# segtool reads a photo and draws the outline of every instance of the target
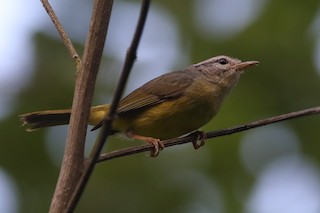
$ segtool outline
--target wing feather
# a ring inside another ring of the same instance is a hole
[[[187,88],[194,82],[194,74],[186,69],[185,70],[168,73],[158,77],[150,81],[134,91],[120,101],[119,107],[117,111],[119,113],[124,113],[149,107],[163,102],[167,100],[176,98],[182,95]]]

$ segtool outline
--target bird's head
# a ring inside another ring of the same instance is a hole
[[[256,61],[248,61],[242,62],[241,60],[227,56],[221,55],[222,56],[217,56],[201,62],[193,65],[193,67],[197,69],[198,71],[203,73],[208,79],[210,81],[214,81],[212,82],[218,83],[224,86],[229,86],[233,87],[237,82],[238,81],[240,76],[244,71],[246,69],[253,66],[258,64],[260,62]]]

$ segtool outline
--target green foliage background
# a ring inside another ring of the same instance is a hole
[[[192,1],[153,1],[170,12],[178,24],[182,42],[189,46],[191,62],[196,62],[222,53],[234,56],[244,60],[259,60],[261,64],[256,68],[247,72],[241,80],[236,89],[230,94],[218,115],[205,129],[210,130],[227,127],[288,112],[319,105],[320,79],[316,72],[312,59],[316,40],[310,35],[309,28],[316,15],[319,2],[315,0],[299,1],[268,1],[260,17],[237,36],[231,39],[219,40],[204,38],[200,35],[190,17],[193,5]],[[191,145],[185,145],[164,150],[158,158],[152,159],[143,154],[126,157],[98,164],[76,212],[192,212],[192,205],[199,202],[206,205],[210,212],[244,212],[245,201],[257,178],[244,169],[239,156],[240,140],[244,133],[215,139],[207,143],[204,148],[194,151]],[[71,105],[74,83],[74,65],[60,41],[41,33],[36,33],[33,40],[36,51],[35,69],[31,83],[24,88],[16,98],[16,111],[0,123],[0,166],[6,170],[18,185],[20,212],[47,212],[59,172],[59,168],[47,156],[44,143],[46,130],[27,133],[20,126],[17,115],[23,113],[43,109],[67,108]],[[320,126],[319,115],[286,122],[300,138],[302,153],[314,161],[319,168],[320,159],[319,150]],[[106,150],[138,144],[113,137],[107,144]],[[101,80],[97,86],[97,93],[111,96],[115,85],[104,85]],[[216,198],[211,198],[210,188],[216,189],[221,194]],[[178,66],[171,69],[183,68],[188,65],[177,62]],[[106,57],[104,69],[112,59]],[[82,47],[78,45],[77,49],[81,51]],[[158,60],[167,60],[165,56]]]

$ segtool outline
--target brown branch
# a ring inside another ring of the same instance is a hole
[[[244,131],[266,125],[287,120],[316,114],[320,114],[320,106],[315,107],[299,111],[289,113],[260,120],[245,124],[225,129],[209,132],[205,133],[207,139],[217,137],[233,134],[239,132]],[[154,148],[153,146],[148,144],[149,145],[142,145],[114,151],[100,155],[98,162],[100,162],[117,158],[130,155],[153,150]],[[165,147],[168,147],[176,145],[188,143],[197,140],[197,134],[191,134],[187,136],[180,138],[176,138],[162,141]]]
[[[70,122],[65,150],[62,164],[54,195],[51,202],[50,211],[52,213],[66,212],[67,205],[77,185],[79,178],[83,171],[84,165],[84,149],[87,124],[96,78],[98,71],[102,54],[111,13],[113,2],[112,0],[96,0],[94,3],[92,16],[87,40],[85,45],[83,59],[83,64],[77,75]]]
[[[141,7],[140,15],[136,29],[130,48],[128,49],[125,62],[115,94],[109,112],[106,116],[103,121],[102,126],[95,144],[89,157],[87,161],[83,172],[68,204],[66,212],[73,212],[86,186],[93,171],[98,158],[105,143],[105,142],[111,131],[112,121],[114,117],[117,108],[126,84],[129,75],[132,67],[136,58],[136,54],[140,39],[142,34],[149,8],[150,0],[143,0]]]
[[[70,55],[75,61],[77,66],[77,70],[80,70],[81,60],[77,52],[67,34],[63,28],[63,27],[56,15],[49,2],[47,1],[49,0],[41,0],[43,6],[51,19],[59,34],[62,40]]]

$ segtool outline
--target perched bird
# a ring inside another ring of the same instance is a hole
[[[124,132],[128,137],[148,142],[154,146],[153,156],[158,155],[160,149],[165,148],[161,140],[178,137],[195,131],[210,121],[217,113],[225,97],[236,84],[245,69],[258,64],[258,61],[251,61],[241,62],[240,60],[226,56],[217,56],[196,64],[191,65],[180,71],[176,71],[162,75],[148,82],[135,90],[121,100],[117,111],[117,115],[112,125],[113,133]],[[24,114],[19,116],[23,124],[27,126],[27,131],[30,131],[49,126],[64,125],[69,123],[71,109],[62,109],[60,110],[54,110],[40,111]],[[104,117],[109,110],[110,104],[93,106],[90,111],[89,122],[96,129],[100,127]]]

